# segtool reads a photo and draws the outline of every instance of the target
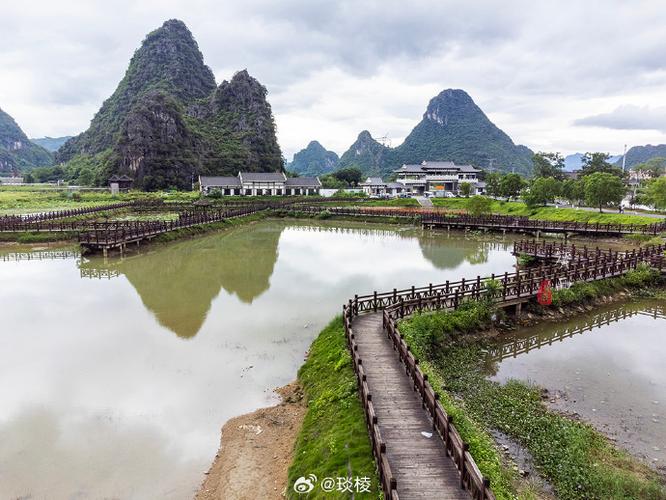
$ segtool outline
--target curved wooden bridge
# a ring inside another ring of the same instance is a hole
[[[317,215],[324,213],[341,216],[371,218],[392,218],[421,223],[424,228],[474,229],[537,233],[556,233],[590,235],[658,234],[666,230],[666,222],[645,225],[629,224],[596,224],[534,220],[523,217],[502,216],[498,215],[476,217],[463,214],[449,214],[431,210],[415,209],[360,207],[332,207],[306,204],[305,200],[282,200],[267,202],[260,201],[247,203],[229,202],[217,207],[200,206],[193,212],[193,206],[180,203],[129,202],[23,216],[0,216],[0,232],[48,232],[77,233],[81,246],[93,250],[123,249],[126,245],[153,238],[158,235],[183,228],[219,222],[229,218],[246,216],[263,210],[288,210],[296,214]],[[173,220],[130,221],[114,220],[99,221],[77,218],[83,215],[116,210],[128,207],[138,212],[171,210],[177,213],[177,218]],[[318,202],[331,202],[328,198]]]
[[[535,297],[542,281],[547,279],[555,289],[574,283],[620,276],[644,263],[657,267],[660,272],[666,272],[666,261],[663,257],[663,246],[654,246],[642,252],[612,253],[596,253],[570,260],[566,265],[545,264],[537,268],[455,282],[356,296],[343,306],[345,332],[359,386],[359,391],[385,498],[392,500],[403,498],[455,499],[459,498],[494,499],[490,483],[481,473],[453,421],[440,403],[437,394],[399,331],[398,320],[417,312],[453,309],[470,300],[490,299],[498,307],[519,306]]]

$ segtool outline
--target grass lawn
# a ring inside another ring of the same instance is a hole
[[[553,221],[565,221],[595,223],[649,224],[661,221],[654,218],[629,214],[601,213],[593,211],[570,208],[541,207],[537,208],[528,208],[524,202],[510,202],[493,200],[491,209],[494,214],[524,216],[534,219]],[[466,198],[436,198],[432,200],[435,206],[452,210],[465,211]]]
[[[363,409],[357,390],[357,384],[350,355],[346,345],[344,329],[341,317],[337,317],[320,333],[311,346],[307,361],[299,370],[298,377],[307,398],[308,408],[295,448],[293,461],[289,470],[288,498],[304,498],[293,492],[292,486],[298,477],[313,474],[320,480],[326,477],[370,477],[372,484],[372,493],[355,493],[354,498],[364,499],[379,498],[381,489],[372,452]],[[348,493],[325,493],[317,487],[307,498],[352,498]]]

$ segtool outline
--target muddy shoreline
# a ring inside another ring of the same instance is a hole
[[[195,498],[197,500],[226,500],[280,499],[285,498],[288,485],[288,469],[292,462],[294,445],[301,427],[306,410],[302,389],[296,381],[275,390],[283,399],[276,405],[233,418],[224,424],[221,433],[221,445],[209,470]]]

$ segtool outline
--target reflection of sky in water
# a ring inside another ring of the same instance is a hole
[[[556,406],[578,412],[602,430],[616,436],[622,446],[658,465],[666,463],[666,416],[663,411],[666,404],[666,371],[663,366],[666,355],[666,321],[663,317],[665,302],[641,301],[634,304],[618,305],[597,309],[585,318],[619,309],[628,313],[657,309],[662,311],[662,317],[657,319],[645,314],[638,314],[576,335],[500,362],[494,379],[500,381],[514,378],[531,381],[552,391],[559,390],[565,392],[566,398],[556,398]],[[549,323],[521,332],[520,339],[534,334],[544,339],[555,337],[564,329],[584,326],[583,318],[556,324]]]
[[[231,417],[270,403],[273,397],[270,389],[293,380],[312,339],[353,293],[440,282],[506,270],[514,262],[507,250],[492,249],[484,242],[430,235],[418,237],[421,232],[329,231],[317,231],[271,222],[150,250],[122,261],[93,259],[82,264],[85,269],[118,269],[120,277],[109,280],[81,279],[75,259],[0,263],[0,403],[0,496],[69,497],[190,498],[217,449],[220,425]]]

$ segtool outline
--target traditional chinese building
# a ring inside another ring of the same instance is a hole
[[[405,185],[414,194],[422,194],[427,191],[436,193],[443,192],[458,193],[460,184],[466,182],[472,184],[477,192],[476,186],[479,182],[478,175],[481,171],[470,165],[457,165],[453,162],[449,161],[424,161],[420,164],[406,164],[393,172],[397,174],[397,181]]]
[[[216,191],[226,196],[236,196],[240,195],[251,196],[315,195],[320,193],[321,183],[317,177],[303,177],[287,178],[283,172],[239,172],[238,177],[215,177],[199,176],[200,191],[206,195]]]

